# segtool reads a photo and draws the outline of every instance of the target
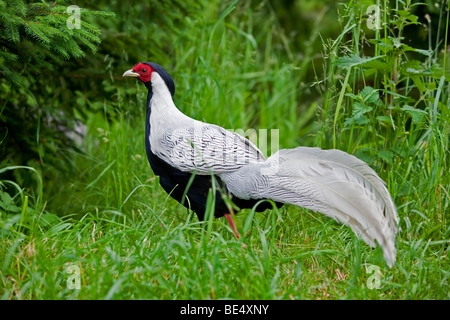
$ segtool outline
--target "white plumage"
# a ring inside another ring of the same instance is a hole
[[[219,126],[202,122],[188,117],[179,111],[174,104],[167,88],[158,85],[164,82],[156,72],[152,77],[152,82],[160,90],[153,89],[152,106],[152,114],[150,119],[151,129],[150,135],[152,152],[160,158],[174,167],[183,171],[190,172],[196,171],[200,175],[218,174],[235,171],[245,165],[266,160],[264,155],[252,142],[240,135],[226,130]]]
[[[365,163],[357,158],[339,150],[323,150],[316,148],[299,147],[291,150],[281,150],[262,163],[253,164],[236,171],[222,175],[229,191],[236,196],[245,199],[261,197],[285,203],[289,203],[320,212],[348,226],[370,246],[375,246],[375,240],[382,246],[385,259],[390,267],[394,264],[396,255],[395,242],[398,220],[395,206],[383,182],[373,170]]]
[[[201,122],[190,118],[179,111],[173,103],[171,94],[164,80],[157,72],[153,72],[151,79],[152,93],[151,100],[150,133],[149,137],[152,153],[175,169],[184,172],[194,172],[199,175],[216,175],[224,182],[228,191],[235,197],[241,199],[270,199],[277,202],[288,203],[320,212],[348,226],[370,246],[375,246],[377,242],[383,249],[385,259],[391,268],[395,262],[396,256],[395,242],[398,222],[396,208],[384,183],[375,172],[367,164],[353,156],[339,150],[322,150],[318,148],[299,147],[294,149],[283,149],[266,159],[254,144],[236,133],[230,132],[218,126]],[[139,75],[130,71],[126,74]]]

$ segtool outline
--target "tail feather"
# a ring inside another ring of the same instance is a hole
[[[370,246],[375,246],[375,240],[383,249],[385,259],[391,268],[395,262],[396,256],[395,242],[398,220],[396,208],[384,183],[375,172],[367,164],[355,157],[339,150],[323,150],[316,148],[299,147],[294,149],[285,149],[281,150],[263,162],[247,166],[234,173],[227,176],[225,180],[232,179],[234,183],[226,183],[229,190],[236,196],[244,198],[259,198],[263,197],[277,201],[296,205],[320,212],[348,226]]]

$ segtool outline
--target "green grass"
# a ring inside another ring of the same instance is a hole
[[[450,85],[448,81],[448,56],[438,50],[416,54],[414,59],[406,54],[414,51],[402,45],[401,32],[409,25],[393,14],[383,15],[384,29],[372,32],[365,27],[364,8],[353,2],[338,9],[341,19],[340,32],[333,40],[316,37],[322,23],[315,23],[309,41],[323,52],[309,50],[299,60],[269,6],[269,13],[241,4],[221,8],[217,20],[213,18],[217,8],[209,8],[205,20],[193,21],[189,30],[184,30],[172,49],[173,65],[165,65],[177,83],[176,104],[189,116],[230,128],[280,129],[280,147],[288,148],[300,145],[342,149],[367,161],[386,182],[397,206],[400,222],[397,240],[397,263],[391,270],[387,266],[380,248],[372,249],[356,238],[350,229],[320,214],[292,206],[254,214],[249,210],[237,214],[237,224],[244,236],[237,242],[225,219],[215,219],[202,223],[163,191],[147,163],[144,146],[145,89],[140,83],[130,82],[116,86],[117,97],[130,111],[112,120],[104,113],[91,114],[87,123],[88,133],[80,152],[72,152],[67,158],[71,172],[56,172],[50,168],[13,167],[1,169],[10,171],[29,170],[34,181],[26,185],[7,180],[0,181],[0,298],[8,299],[449,299],[450,189],[449,158]],[[80,289],[71,289],[73,270],[79,270]],[[374,274],[372,267],[379,267],[380,285],[371,289]],[[443,19],[448,22],[448,12],[441,8]],[[381,56],[375,64],[368,57]],[[447,68],[424,69],[446,64]],[[51,180],[42,181],[41,176],[52,176]]]

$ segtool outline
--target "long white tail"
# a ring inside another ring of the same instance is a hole
[[[266,198],[281,202],[293,204],[319,212],[331,217],[348,226],[369,245],[375,247],[375,239],[383,249],[385,260],[391,268],[396,260],[395,238],[397,231],[398,218],[395,205],[384,183],[375,172],[367,164],[355,157],[339,150],[323,150],[316,148],[299,147],[294,149],[283,149],[273,155],[264,162],[246,166],[234,173],[228,174],[223,177],[230,191],[235,195],[242,198]]]

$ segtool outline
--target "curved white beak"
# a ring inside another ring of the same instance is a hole
[[[139,77],[139,74],[134,72],[131,68],[130,70],[125,71],[123,75],[123,77]]]

